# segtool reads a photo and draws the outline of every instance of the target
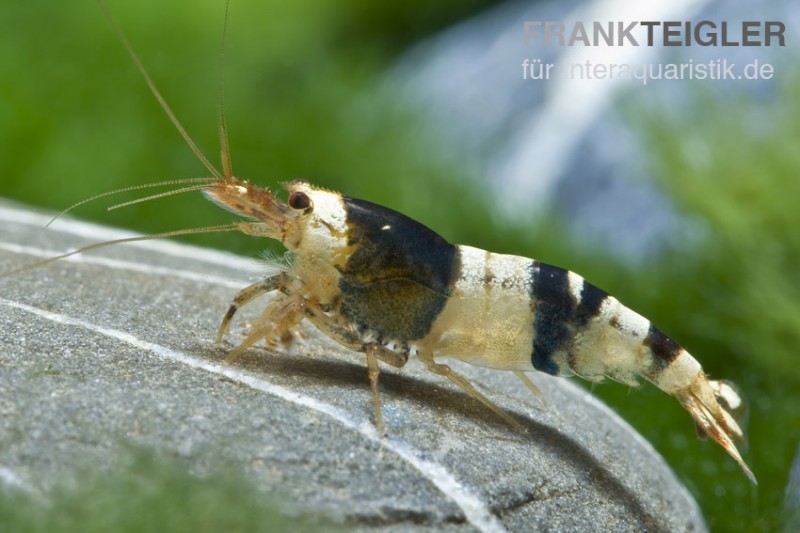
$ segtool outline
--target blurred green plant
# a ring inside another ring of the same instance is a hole
[[[311,0],[276,4],[232,2],[226,54],[226,107],[235,172],[241,177],[269,186],[300,177],[325,186],[401,208],[411,206],[410,215],[453,228],[452,215],[469,228],[478,229],[482,221],[472,213],[485,211],[479,192],[454,178],[460,170],[436,155],[437,139],[425,129],[420,117],[397,100],[393,91],[378,89],[379,83],[397,53],[417,38],[489,3],[448,1],[432,5],[417,1],[383,8],[359,2]],[[37,0],[24,3],[4,3],[0,13],[0,195],[56,210],[101,192],[135,184],[207,174],[164,115],[94,2],[61,5]],[[190,3],[110,2],[109,10],[117,17],[165,97],[192,136],[211,161],[218,162],[217,117],[219,64],[224,8],[223,2],[208,0]],[[73,215],[148,233],[229,221],[231,216],[193,195],[146,203],[107,213],[104,200],[83,206]],[[264,247],[264,241],[222,234],[193,237],[194,242],[250,253]],[[444,210],[440,198],[451,196],[453,187],[459,188],[460,202]]]
[[[266,499],[243,474],[232,474],[237,468],[219,469],[203,475],[189,474],[188,466],[174,459],[158,458],[152,451],[130,450],[129,456],[121,456],[118,470],[106,472],[94,471],[82,473],[70,483],[64,483],[50,491],[45,499],[20,491],[0,490],[0,532],[48,533],[163,532],[188,533],[297,531],[302,532],[345,530],[340,526],[311,515],[307,512],[291,514],[286,502],[278,499]]]

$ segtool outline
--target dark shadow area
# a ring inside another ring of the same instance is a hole
[[[504,436],[535,441],[537,445],[573,468],[576,473],[583,473],[583,482],[592,484],[598,493],[613,495],[642,528],[651,531],[667,531],[660,520],[645,508],[638,496],[599,461],[585,447],[556,428],[538,422],[510,409],[503,408],[525,427],[526,433],[517,432],[487,408],[464,392],[453,389],[444,378],[442,384],[423,382],[412,376],[403,375],[401,370],[392,369],[380,374],[380,389],[382,393],[411,398],[414,402],[447,411],[455,416],[469,418],[475,422],[493,427]],[[369,403],[369,383],[366,364],[310,357],[304,354],[291,355],[255,348],[244,353],[231,365],[267,376],[304,376],[318,383],[332,388],[347,387],[363,387],[365,404]],[[224,360],[226,349],[219,347],[198,346],[196,354],[213,361]],[[514,508],[536,503],[537,498],[532,495],[529,499],[517,501],[513,508],[490,508],[500,519]],[[391,401],[382,396],[384,406]],[[354,352],[354,359],[363,356]],[[386,430],[391,434],[391,426]]]

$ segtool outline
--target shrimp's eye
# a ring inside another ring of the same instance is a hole
[[[308,209],[311,205],[311,200],[308,195],[304,193],[299,191],[295,191],[290,194],[288,200],[288,204],[291,208],[299,210],[303,210]]]

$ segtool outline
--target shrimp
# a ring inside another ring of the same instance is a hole
[[[744,403],[733,385],[725,381],[708,379],[697,359],[644,318],[574,272],[522,257],[493,253],[468,246],[452,244],[422,224],[389,208],[329,191],[298,179],[288,184],[288,203],[280,203],[270,192],[231,175],[219,183],[206,186],[203,194],[220,206],[254,220],[237,224],[243,233],[278,240],[292,253],[293,260],[283,272],[245,288],[235,297],[220,327],[217,339],[221,339],[239,307],[268,292],[277,294],[244,342],[232,352],[232,357],[264,338],[282,338],[288,330],[306,319],[335,341],[366,356],[377,425],[383,427],[377,386],[379,361],[401,368],[413,354],[432,372],[447,378],[513,425],[520,425],[448,366],[437,362],[435,357],[448,357],[479,366],[521,373],[537,370],[552,375],[577,375],[594,382],[609,378],[636,387],[640,376],[677,399],[692,416],[701,434],[710,436],[736,460],[754,483],[756,479],[739,454],[733,439],[743,439],[743,432],[735,416]]]

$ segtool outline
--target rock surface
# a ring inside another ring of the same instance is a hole
[[[235,292],[258,277],[259,267],[255,262],[230,255],[167,242],[150,242],[104,249],[0,280],[0,483],[43,493],[85,467],[112,469],[128,444],[160,450],[200,464],[221,457],[240,467],[264,493],[287,495],[299,506],[319,511],[351,527],[377,530],[540,531],[706,531],[696,503],[649,444],[601,402],[569,380],[532,375],[549,403],[545,408],[512,374],[452,364],[525,426],[527,433],[517,432],[484,407],[413,360],[403,369],[382,368],[381,389],[387,438],[375,432],[365,361],[306,327],[304,340],[270,353],[260,345],[223,370],[219,365],[231,343],[241,338],[245,318],[259,312],[258,302],[243,310],[225,347],[215,346],[216,329]],[[48,217],[6,203],[0,204],[0,273],[93,242],[127,236],[120,231],[63,219],[47,230],[41,229]]]

